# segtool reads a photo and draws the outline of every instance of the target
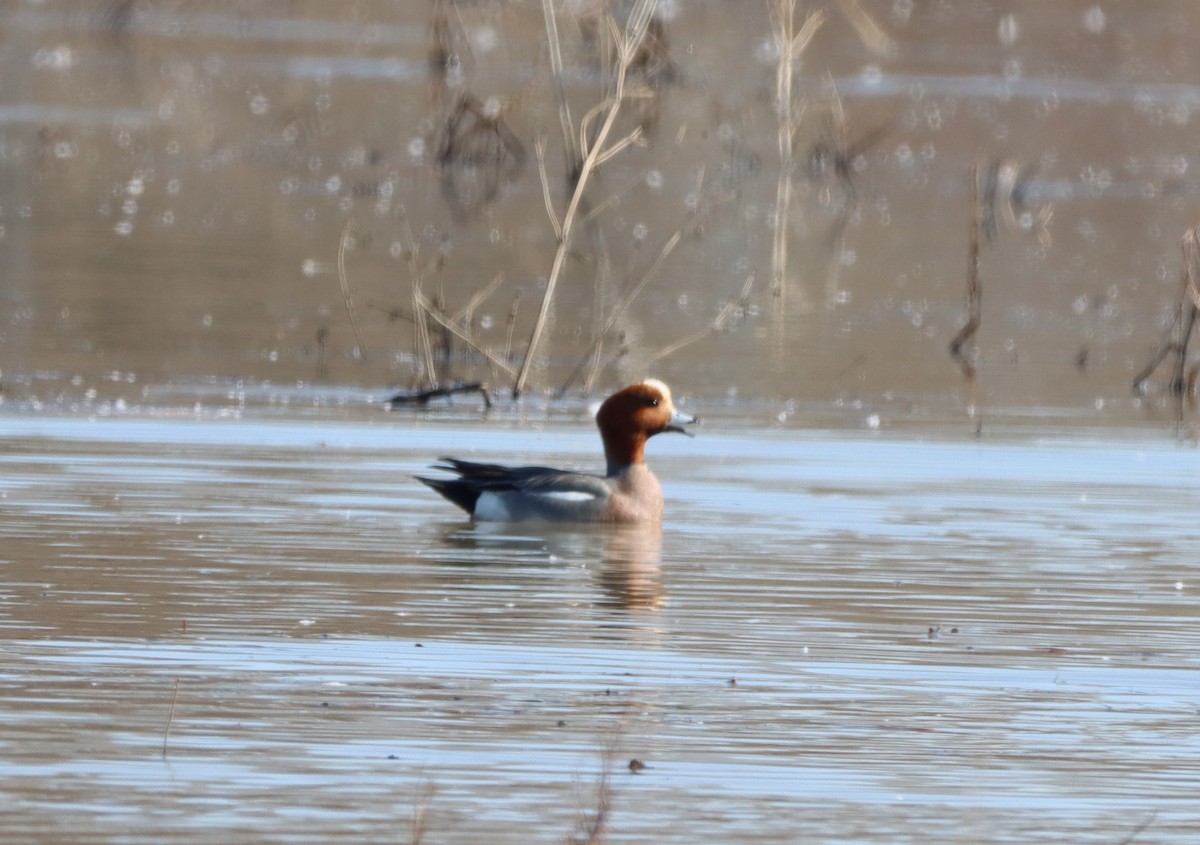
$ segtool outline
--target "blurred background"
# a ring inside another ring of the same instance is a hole
[[[539,396],[588,394],[654,374],[700,402],[760,402],[784,416],[806,406],[863,408],[896,419],[1020,409],[1106,421],[1170,414],[1171,356],[1136,396],[1131,386],[1177,318],[1183,293],[1181,239],[1198,214],[1195,112],[1200,106],[1199,8],[1185,0],[1148,3],[822,0],[810,3],[664,0],[656,4],[461,0],[322,2],[8,0],[0,9],[0,398],[9,408],[190,407],[241,392],[252,397],[358,395],[476,380],[509,397],[528,355],[525,392]],[[977,242],[978,329],[966,335],[972,242]],[[537,344],[529,346],[552,275],[556,283]],[[641,30],[627,23],[636,11],[653,12]],[[569,226],[557,275],[558,227]]]

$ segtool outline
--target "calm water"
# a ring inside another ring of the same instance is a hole
[[[1200,88],[1200,13],[1192,0],[1113,4],[1088,0],[811,2],[825,20],[794,66],[793,113],[800,115],[790,160],[780,160],[779,49],[767,1],[661,0],[651,54],[633,81],[638,96],[617,115],[608,150],[637,128],[641,143],[623,148],[591,178],[527,385],[533,393],[583,384],[595,362],[595,394],[654,373],[685,394],[776,402],[870,402],[885,416],[978,407],[1061,407],[1103,415],[1135,401],[1129,386],[1167,330],[1182,297],[1180,239],[1196,218],[1200,168],[1193,164]],[[144,399],[144,392],[214,378],[261,383],[377,386],[479,378],[504,392],[522,362],[559,244],[545,201],[564,218],[566,159],[542,3],[293,0],[263,9],[231,0],[160,4],[108,0],[83,10],[75,0],[5,0],[0,34],[0,398],[23,405]],[[613,75],[602,2],[556,2],[564,66],[562,88],[576,128],[605,98]],[[946,348],[965,322],[971,167],[997,176],[983,194],[998,229],[981,251],[982,318],[972,351],[979,377],[968,386]],[[428,357],[412,316],[416,287],[461,334],[434,332]],[[755,281],[718,331],[706,332],[753,274]],[[1155,397],[1170,378],[1164,366],[1147,385]],[[534,151],[546,142],[544,192]]]
[[[999,432],[975,438],[801,428],[710,415],[697,438],[656,438],[650,455],[668,493],[668,520],[660,533],[474,526],[409,477],[442,453],[592,466],[597,439],[584,411],[565,411],[537,419],[385,415],[292,422],[269,416],[96,419],[8,416],[0,424],[0,684],[0,779],[7,841],[212,842],[409,841],[411,820],[419,814],[430,842],[559,842],[594,810],[606,770],[608,842],[1122,842],[1144,824],[1136,842],[1190,842],[1200,835],[1200,664],[1197,451],[1160,433]]]
[[[780,160],[779,50],[768,3],[666,0],[607,149],[640,132],[590,179],[522,407],[477,416],[474,398],[417,417],[376,410],[389,386],[484,379],[502,402],[522,361],[559,244],[567,160],[540,2],[172,3],[4,0],[0,37],[0,840],[19,842],[561,842],[605,806],[605,842],[1190,843],[1200,840],[1200,540],[1196,405],[1166,397],[1167,365],[1135,396],[1130,383],[1169,329],[1182,297],[1180,238],[1197,217],[1198,13],[1196,2],[813,2],[826,18],[793,68],[794,150]],[[655,374],[706,421],[699,437],[655,440],[650,451],[670,501],[662,533],[475,527],[410,477],[440,455],[595,466],[596,438],[582,398]],[[612,52],[598,2],[555,2],[573,130],[607,97]],[[980,210],[998,223],[980,251],[981,314],[968,381],[946,350],[964,323],[972,166],[994,174]],[[546,188],[535,159],[545,140]]]

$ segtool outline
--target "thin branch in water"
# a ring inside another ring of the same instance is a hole
[[[896,50],[894,41],[884,30],[871,15],[862,8],[858,0],[840,0],[839,7],[843,14],[853,27],[861,42],[870,50],[878,55],[890,56],[894,54]]]
[[[599,166],[611,159],[629,146],[640,145],[644,144],[641,134],[641,129],[639,126],[626,136],[615,143],[608,149],[602,153],[596,158],[595,165]]]
[[[339,280],[345,306],[350,319],[360,355],[363,360],[367,357],[367,350],[355,309],[353,298],[346,271],[345,262],[345,256],[353,224],[353,218],[349,218],[344,225],[339,240],[337,260],[337,265]]]
[[[535,141],[535,156],[538,168],[546,212],[557,241],[562,239],[562,228],[554,209],[545,162],[545,155],[546,143],[544,137],[539,136]]]
[[[474,311],[497,290],[504,280],[503,273],[496,275],[489,283],[472,295],[467,304],[450,318],[456,322],[462,324],[469,324],[473,318]]]
[[[567,845],[598,845],[603,841],[612,807],[613,790],[611,780],[616,741],[615,736],[609,742],[603,753],[601,771],[595,784],[594,807],[585,813],[580,809],[580,814],[573,831],[567,835]]]
[[[795,137],[804,109],[796,108],[793,91],[797,61],[825,19],[824,13],[820,11],[810,13],[798,31],[795,25],[796,0],[770,0],[769,7],[778,57],[776,69],[776,109],[778,124],[777,142],[780,168],[777,184],[772,251],[772,292],[782,306],[785,302],[788,285],[788,243],[789,221],[792,204],[792,173],[794,169],[794,151]]]
[[[1135,840],[1147,827],[1154,822],[1158,814],[1158,810],[1153,810],[1117,845],[1131,845]]]
[[[414,405],[425,407],[434,398],[447,398],[460,393],[479,393],[484,401],[485,408],[491,409],[492,403],[487,387],[481,382],[459,383],[422,390],[401,392],[388,398],[385,403],[392,407],[396,407],[404,405]]]
[[[973,164],[970,171],[969,198],[970,207],[969,224],[969,241],[966,298],[968,321],[949,343],[949,353],[959,365],[964,375],[970,380],[975,374],[975,367],[971,359],[971,355],[966,352],[966,345],[972,341],[980,326],[981,320],[981,289],[979,277],[980,232],[984,228],[983,213],[978,196],[978,164]]]
[[[409,828],[409,838],[408,845],[421,845],[428,830],[427,808],[436,790],[432,782],[426,781],[417,797],[414,806]]]
[[[589,223],[596,219],[601,213],[623,199],[632,189],[645,182],[646,176],[646,171],[642,171],[630,180],[628,184],[617,189],[613,194],[601,201],[591,206],[584,216],[584,221]]]
[[[728,320],[747,304],[755,279],[755,274],[751,273],[747,278],[738,297],[728,302],[714,319],[709,326],[683,338],[663,348],[649,357],[644,363],[648,366],[696,342],[721,331]]]
[[[595,336],[574,370],[558,391],[560,397],[566,392],[578,377],[587,363],[595,354],[618,320],[642,291],[651,279],[656,276],[667,258],[682,239],[683,229],[681,228],[674,233],[663,246],[649,268],[642,275],[628,290]]]
[[[512,361],[513,338],[515,330],[517,318],[520,309],[521,295],[521,290],[518,288],[514,295],[513,300],[506,318],[506,341],[502,359],[506,362]]]
[[[543,11],[547,32],[547,39],[552,75],[554,81],[561,128],[563,134],[567,176],[567,183],[572,186],[577,179],[583,163],[584,157],[575,141],[575,136],[568,98],[567,98],[561,47],[554,8],[554,0],[542,0]],[[543,185],[547,184],[543,171]],[[539,166],[544,167],[544,162],[539,161]],[[556,225],[556,235],[560,231]],[[544,153],[544,141],[542,147]]]
[[[165,759],[167,755],[168,741],[169,733],[173,722],[180,683],[180,679],[176,677],[174,685],[167,722],[164,728],[161,752],[162,759]]]
[[[561,233],[537,318],[528,343],[521,366],[512,389],[513,398],[518,398],[522,393],[548,318],[555,291],[568,251],[574,227],[590,176],[596,169],[598,157],[612,129],[625,96],[626,73],[646,32],[647,25],[658,0],[638,0],[629,17],[624,36],[619,41],[619,60],[615,90],[603,124],[581,167],[569,204],[561,222]]]
[[[440,312],[438,308],[424,297],[419,291],[416,291],[417,303],[424,313],[444,328],[462,340],[494,364],[502,369],[511,376],[516,375],[516,370],[498,355],[480,344],[466,331],[451,319]],[[430,382],[431,386],[436,387],[437,382]]]
[[[413,319],[415,327],[414,341],[416,345],[416,357],[423,362],[426,384],[432,388],[439,383],[433,355],[432,343],[426,318],[428,311],[421,288],[423,279],[429,267],[422,269],[418,262],[420,246],[416,240],[407,216],[403,215],[401,219],[401,228],[407,244],[407,262],[409,270]]]
[[[1182,290],[1175,315],[1149,362],[1133,379],[1133,390],[1138,393],[1144,393],[1146,382],[1164,359],[1173,352],[1176,357],[1172,378],[1168,388],[1169,392],[1180,397],[1179,416],[1183,413],[1182,399],[1190,390],[1190,378],[1186,370],[1187,350],[1197,322],[1200,321],[1200,288],[1197,283],[1196,266],[1200,259],[1200,223],[1193,223],[1181,238],[1183,268],[1181,272]]]

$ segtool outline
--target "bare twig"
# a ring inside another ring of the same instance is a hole
[[[421,313],[428,316],[444,328],[462,340],[497,366],[511,376],[516,375],[516,370],[500,356],[480,344],[465,330],[453,320],[445,315],[418,290],[413,294],[416,298],[416,305],[421,309]],[[436,381],[430,381],[431,386],[436,386]]]
[[[488,284],[474,293],[465,306],[452,316],[451,319],[461,324],[469,324],[473,317],[474,311],[493,293],[497,290],[504,280],[503,274],[497,274]]]
[[[1118,845],[1129,845],[1151,824],[1152,824],[1157,817],[1159,811],[1155,810],[1149,813]]]
[[[545,153],[546,145],[544,137],[539,136],[535,141],[535,153],[543,195],[543,199],[547,215],[557,240],[562,240],[562,229],[553,205],[545,163]]]
[[[644,183],[646,178],[646,171],[642,171],[631,178],[627,184],[615,190],[613,194],[598,202],[592,203],[584,216],[584,222],[590,222],[594,220],[603,212],[617,203],[635,187]]]
[[[892,55],[895,51],[895,44],[893,40],[875,20],[872,16],[863,9],[857,0],[840,0],[839,6],[843,14],[853,27],[861,42],[874,53],[881,55]]]
[[[1144,392],[1146,382],[1164,359],[1173,352],[1176,357],[1172,378],[1169,386],[1169,392],[1182,398],[1189,390],[1190,379],[1186,370],[1188,346],[1200,315],[1200,289],[1197,282],[1196,266],[1200,259],[1200,221],[1189,227],[1181,239],[1181,247],[1183,266],[1181,273],[1182,291],[1175,315],[1149,362],[1133,379],[1133,391],[1140,393]],[[1182,417],[1182,400],[1178,411]]]
[[[180,679],[176,677],[174,685],[167,722],[164,728],[161,755],[164,760],[167,755],[168,738],[173,720],[180,684]]]
[[[810,13],[798,31],[795,24],[796,0],[770,0],[769,6],[778,59],[776,69],[776,107],[778,123],[778,151],[780,163],[774,218],[774,233],[772,249],[772,292],[783,306],[788,285],[788,241],[789,219],[792,206],[792,172],[794,168],[794,145],[796,133],[804,108],[797,108],[793,93],[796,62],[826,18],[822,11]]]
[[[426,781],[423,786],[414,803],[413,811],[410,823],[408,845],[422,845],[428,826],[427,812],[429,804],[435,792],[435,788],[432,782]]]
[[[574,185],[583,163],[583,157],[576,142],[570,108],[566,93],[561,46],[559,38],[553,0],[543,0],[543,13],[546,26],[551,68],[559,110],[559,115],[564,141],[568,185]],[[539,157],[539,167],[544,164]],[[556,235],[560,234],[556,225]],[[543,174],[543,184],[546,181]]]
[[[595,785],[594,807],[585,815],[581,813],[575,828],[567,837],[568,845],[599,845],[603,840],[612,806],[612,788],[611,781],[612,767],[615,750],[612,746],[605,750],[602,761],[602,768]]]
[[[353,298],[345,266],[345,255],[353,225],[353,218],[349,218],[344,225],[339,240],[337,263],[339,281],[345,306],[349,316],[361,358],[365,359],[367,355],[367,350],[356,314]]]
[[[426,385],[437,386],[438,380],[427,319],[428,305],[420,288],[426,271],[420,267],[418,260],[420,247],[413,233],[407,217],[403,216],[401,220],[401,227],[407,243],[407,262],[409,270],[417,358],[423,361]]]
[[[514,399],[523,393],[535,353],[545,328],[555,291],[569,247],[578,213],[590,176],[594,173],[626,95],[625,87],[627,71],[644,36],[657,0],[637,0],[628,20],[623,36],[619,39],[618,64],[615,90],[610,100],[604,122],[584,160],[569,203],[561,224],[561,232],[539,312],[529,339],[521,366],[512,389]]]
[[[508,362],[512,360],[513,336],[515,331],[517,316],[520,310],[521,294],[521,290],[518,288],[514,295],[513,300],[506,318],[506,341],[503,355],[501,356],[504,361]]]
[[[461,393],[476,393],[480,394],[487,409],[492,408],[492,402],[486,386],[481,382],[458,383],[422,390],[398,393],[388,398],[385,403],[393,407],[404,405],[417,405],[424,408],[433,398],[446,398]]]
[[[975,367],[970,355],[965,350],[966,345],[973,339],[980,325],[981,319],[981,290],[979,276],[980,237],[983,226],[983,214],[978,195],[978,164],[973,164],[970,171],[969,198],[970,207],[969,224],[969,244],[966,294],[968,321],[949,343],[949,352],[959,365],[964,375],[970,380],[975,374]]]
[[[580,361],[560,389],[558,395],[563,395],[575,381],[616,323],[653,277],[657,275],[662,265],[681,240],[683,233],[682,227],[674,233],[663,246],[649,268],[643,274],[628,290],[593,339],[585,353],[581,356]]]
[[[1160,340],[1159,344],[1146,366],[1135,377],[1132,385],[1135,393],[1144,393],[1147,381],[1163,360],[1178,346],[1175,335],[1180,323],[1181,313],[1177,310],[1174,318]]]
[[[730,301],[725,305],[710,325],[667,346],[652,354],[645,362],[646,367],[704,338],[721,331],[727,321],[740,309],[746,306],[756,276],[752,272],[747,278],[737,298]]]
[[[606,162],[630,146],[642,144],[641,129],[639,126],[626,136],[613,144],[595,159],[595,166],[599,166]]]

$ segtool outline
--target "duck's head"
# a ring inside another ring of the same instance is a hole
[[[670,390],[665,383],[656,379],[649,379],[626,387],[613,394],[602,403],[596,415],[596,421],[601,433],[610,470],[642,462],[645,442],[651,436],[664,432],[676,432],[691,435],[685,426],[696,422],[696,418],[679,412],[674,406]]]

